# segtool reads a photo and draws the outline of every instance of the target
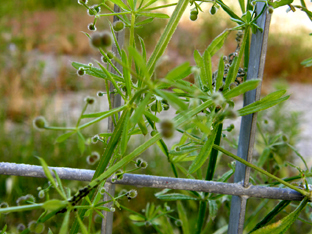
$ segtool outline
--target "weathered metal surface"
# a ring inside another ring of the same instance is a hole
[[[274,199],[287,200],[302,200],[303,196],[294,190],[288,189],[260,186],[250,186],[246,188],[239,183],[225,183],[200,180],[165,177],[136,174],[129,174],[125,173],[122,180],[117,180],[115,184],[131,185],[140,187],[161,188],[165,189],[166,188],[182,190],[187,190],[212,193],[232,195],[246,197],[244,198],[250,197]],[[35,177],[40,177],[45,178],[45,175],[41,166],[36,166],[23,164],[7,163],[0,163],[0,174],[9,175]],[[90,181],[93,178],[94,170],[77,169],[58,167],[49,167],[50,169],[54,169],[61,179],[86,181]],[[108,181],[111,182],[110,178]]]
[[[247,80],[258,79],[262,80],[264,68],[267,46],[270,21],[271,15],[265,10],[262,16],[259,17],[256,24],[263,29],[262,33],[258,30],[256,34],[252,34],[252,37],[250,49],[249,62],[247,76]],[[237,155],[249,162],[251,162],[255,137],[257,113],[242,117]],[[243,232],[247,198],[243,197],[238,197],[232,196],[228,234],[239,234]],[[241,183],[242,181],[244,187],[249,187],[250,168],[241,163],[237,162],[234,178],[234,183]],[[247,92],[244,96],[244,106],[259,100],[260,96],[261,86],[260,84],[257,89]],[[260,13],[265,5],[264,3],[257,3],[257,13]]]

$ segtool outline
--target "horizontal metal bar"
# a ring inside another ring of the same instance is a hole
[[[119,184],[131,185],[139,187],[166,188],[184,190],[199,191],[211,193],[223,194],[241,196],[285,200],[302,200],[303,196],[299,193],[293,190],[289,189],[251,185],[245,189],[240,183],[225,183],[209,181],[189,179],[175,178],[134,174],[129,174],[125,173],[122,180],[118,180],[114,183]],[[41,166],[37,166],[24,164],[8,163],[2,162],[0,165],[0,174],[9,175],[35,177],[46,177]],[[94,173],[94,170],[77,169],[56,167],[48,167],[55,170],[61,179],[86,181],[90,181]]]

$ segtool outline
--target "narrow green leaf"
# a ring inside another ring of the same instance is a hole
[[[15,212],[21,212],[33,210],[37,209],[41,209],[43,204],[41,203],[39,204],[34,204],[18,206],[3,208],[0,209],[0,214],[3,214]]]
[[[147,69],[145,60],[142,56],[135,48],[131,47],[128,48],[129,53],[129,57],[133,58],[134,61],[136,65],[140,70],[141,75],[145,77],[145,79],[149,78],[149,76],[148,69]]]
[[[190,62],[186,62],[176,67],[169,72],[168,73],[165,77],[165,79],[172,81],[179,80],[185,78],[189,75],[191,74],[191,67],[189,63]]]
[[[270,5],[275,8],[276,8],[286,5],[293,3],[293,0],[278,0],[280,1],[268,2],[269,6]]]
[[[105,74],[106,74],[108,80],[111,81],[111,82],[116,90],[117,90],[118,94],[120,94],[121,97],[124,98],[124,96],[122,92],[117,84],[115,79],[113,78],[112,73],[111,73],[99,62],[97,62],[97,63]]]
[[[301,66],[302,65],[306,67],[308,67],[312,66],[312,57],[310,58],[309,58],[301,62]]]
[[[138,124],[138,125],[141,131],[144,136],[148,134],[148,132],[147,128],[145,124],[145,122],[142,115],[139,117]]]
[[[157,13],[153,12],[155,13],[147,12],[140,12],[137,14],[143,16],[148,17],[159,18],[163,18],[167,19],[165,18],[170,18],[167,14],[161,13]]]
[[[201,76],[202,80],[202,83],[207,86],[210,91],[212,91],[212,71],[211,56],[209,52],[207,51],[205,51],[202,57],[203,59],[203,67],[204,73],[203,75],[204,77]],[[202,73],[201,74],[202,76]]]
[[[291,201],[285,200],[278,202],[278,205],[275,206],[273,210],[272,210],[258,223],[256,225],[249,233],[251,233],[256,230],[263,227],[267,224],[278,214],[286,207],[291,203]]]
[[[248,105],[237,111],[240,116],[242,116],[250,114],[264,110],[269,108],[282,102],[286,100],[290,97],[288,94],[287,96],[277,99],[273,99],[272,101],[268,100],[267,99],[264,103],[262,100],[254,102],[254,103]]]
[[[81,154],[81,156],[84,152],[86,148],[85,142],[85,138],[83,136],[80,132],[81,131],[77,131],[77,138],[78,148]]]
[[[286,232],[292,224],[296,221],[299,216],[300,213],[304,208],[308,202],[308,198],[306,197],[302,200],[298,207],[291,213],[282,219],[277,222],[261,228],[251,233],[254,234],[270,234],[275,233],[282,234]]]
[[[103,173],[107,166],[112,156],[116,146],[118,143],[119,142],[123,127],[125,119],[129,110],[130,109],[125,109],[122,114],[119,120],[118,121],[113,133],[105,150],[103,154],[100,159],[99,163],[93,177],[93,179],[97,178],[99,175]]]
[[[119,55],[121,56],[121,49],[118,41],[114,30],[113,27],[112,23],[109,21],[108,21],[110,26],[111,34],[113,35],[114,41],[115,44]]]
[[[62,183],[59,176],[55,170],[53,168],[52,170],[55,176],[56,180],[58,184],[58,188],[59,187],[61,191],[65,198],[66,196],[66,194]]]
[[[144,112],[146,107],[149,102],[152,95],[152,93],[150,92],[148,93],[147,93],[143,100],[138,104],[137,108],[135,108],[135,111],[130,121],[134,124],[138,123],[138,122],[142,116]]]
[[[74,62],[73,61],[72,65],[74,68],[79,69],[81,67],[87,68],[86,73],[86,74],[99,78],[105,79],[109,79],[105,73],[100,69],[95,67],[91,67],[90,69],[90,66],[85,64]],[[115,74],[111,73],[111,75],[114,79],[115,80],[119,82],[123,82],[124,81],[123,78]]]
[[[243,14],[245,11],[245,0],[239,0],[240,7]]]
[[[140,9],[144,9],[148,7],[158,1],[159,0],[151,0],[147,2],[144,6],[145,7],[143,7]]]
[[[39,157],[36,158],[38,158],[40,162],[44,172],[47,178],[50,182],[54,188],[57,188],[56,182],[55,181],[48,167],[48,166],[43,158]]]
[[[208,202],[209,216],[209,218],[212,220],[214,220],[217,214],[218,210],[218,206],[216,202],[216,200],[210,200],[209,198]]]
[[[76,217],[78,221],[80,228],[80,229],[82,233],[83,234],[88,234],[87,228],[86,228],[81,219],[78,214],[77,216],[76,214]]]
[[[111,2],[117,5],[122,9],[125,11],[130,11],[131,10],[125,3],[124,4],[122,0],[110,0]]]
[[[126,88],[126,97],[130,97],[131,96],[131,92],[132,86],[130,70],[127,68],[130,67],[129,62],[127,56],[127,55],[123,49],[122,51],[122,62],[128,67],[123,67],[123,74],[125,82]]]
[[[224,62],[223,57],[220,57],[218,68],[217,78],[216,79],[215,84],[216,82],[215,87],[216,87],[215,90],[217,91],[221,88],[223,84],[224,70],[224,66],[225,66]]]
[[[177,203],[177,209],[179,217],[180,221],[181,219],[182,225],[183,234],[190,234],[190,229],[188,220],[188,216],[183,206],[182,202],[178,200]]]
[[[229,30],[225,30],[212,41],[207,48],[207,50],[209,53],[211,57],[223,46],[224,42],[230,31]]]
[[[145,110],[144,113],[145,117],[147,117],[154,122],[160,122],[160,119],[155,115],[150,112],[151,111]]]
[[[216,0],[216,1],[229,16],[236,19],[240,19],[240,17],[239,17],[225,4],[224,4],[222,0]]]
[[[174,108],[179,109],[185,110],[187,107],[187,105],[179,98],[174,94],[170,92],[166,91],[158,90],[159,89],[155,90],[158,95],[167,100]]]
[[[94,113],[89,114],[85,114],[81,117],[84,118],[98,118],[96,122],[97,122],[112,115],[121,111],[127,106],[124,105],[119,107],[118,107],[107,111]],[[81,126],[80,125],[80,129],[84,128],[85,124]],[[87,126],[89,126],[88,124]]]
[[[140,37],[138,36],[140,42],[142,54],[143,59],[146,64],[146,60],[147,56],[146,53],[146,49],[144,40]]]
[[[47,209],[45,210],[50,210],[52,211],[60,209],[64,207],[67,207],[65,206],[69,203],[65,200],[65,201],[58,200],[56,199],[52,199],[50,200],[49,200],[43,203],[42,208]]]
[[[70,210],[67,210],[67,211],[64,217],[62,225],[60,229],[59,234],[66,234],[68,233],[69,221],[70,214]]]
[[[190,118],[195,115],[199,113],[203,110],[207,108],[213,104],[213,101],[211,100],[207,100],[207,101],[196,107],[185,112],[182,112],[177,115],[173,118],[174,123],[175,121],[175,126],[177,127],[184,123],[185,121],[189,121]]]
[[[57,137],[56,142],[56,143],[60,143],[64,141],[70,137],[72,135],[76,133],[76,131],[70,131],[72,132],[68,132],[61,135]]]
[[[146,19],[135,23],[135,26],[140,26],[150,23],[155,19],[153,18],[148,18]]]
[[[131,113],[132,112],[128,111],[125,118],[125,122],[123,128],[121,138],[121,155],[125,155],[124,154],[126,151],[128,143],[129,135],[128,135],[130,124],[129,120],[130,118]]]
[[[219,128],[215,128],[212,132],[203,146],[200,151],[200,152],[189,168],[189,173],[193,173],[195,172],[202,166],[209,156],[213,146],[217,132],[217,129]]]
[[[246,93],[246,92],[254,89],[258,86],[261,81],[260,79],[255,79],[253,80],[249,80],[244,82],[233,89],[232,89],[224,94],[224,98],[229,99],[242,94]]]
[[[267,160],[271,152],[271,149],[268,147],[266,147],[263,151],[257,162],[257,166],[260,167],[262,167]]]
[[[170,194],[158,194],[156,195],[155,193],[156,198],[159,199],[169,201],[186,200],[199,200],[199,198],[194,197],[183,194],[177,193],[172,193]]]
[[[129,214],[129,219],[131,219],[133,221],[145,221],[145,218],[141,216],[131,214],[130,216]]]
[[[179,0],[162,34],[162,35],[159,40],[148,61],[147,67],[150,75],[151,74],[152,74],[157,60],[162,56],[173,34],[174,33],[181,18],[189,3],[189,0]]]

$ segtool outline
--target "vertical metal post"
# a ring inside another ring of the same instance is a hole
[[[103,211],[103,214],[106,219],[103,219],[102,224],[101,233],[104,234],[112,234],[113,220],[113,212],[107,212]],[[115,108],[121,105],[121,96],[118,94],[113,94],[115,93],[111,94],[110,93],[110,97],[112,108]],[[119,45],[122,49],[124,42],[125,34],[124,30],[123,30],[119,32],[115,32],[116,37]],[[106,182],[104,188],[105,186],[106,191],[113,196],[114,196],[115,190],[115,184],[113,184]],[[108,120],[108,132],[113,132],[114,128],[113,119],[110,117]],[[118,53],[117,48],[115,44],[113,44],[112,49],[113,52],[115,56],[119,59],[120,59],[120,55]],[[111,62],[117,67],[119,71],[122,71],[122,66],[114,60],[114,61]],[[106,201],[111,199],[109,195],[108,194],[104,194],[103,200]],[[116,5],[114,5],[114,12],[121,12],[120,8]],[[111,93],[114,89],[114,87],[110,82],[110,86],[109,89]],[[114,22],[118,21],[120,19],[116,16],[114,16],[113,21]],[[117,72],[111,67],[110,71],[115,74],[117,74]],[[108,207],[112,205],[112,203],[108,203],[107,205]],[[125,0],[122,1],[125,2]]]
[[[252,35],[247,76],[247,80],[256,79],[262,79],[264,69],[268,38],[269,28],[271,15],[266,11],[257,19],[257,25],[263,29],[262,33],[258,30],[256,34],[252,34]],[[240,129],[239,142],[237,155],[249,162],[251,162],[255,137],[257,114],[256,113],[245,116],[243,115]],[[228,234],[240,234],[243,232],[246,207],[248,197],[244,196],[232,196]],[[247,187],[249,186],[250,168],[246,167],[244,164],[237,162],[234,178],[234,183],[242,183],[242,186]],[[244,95],[244,106],[245,106],[260,99],[261,84],[256,89],[248,92]],[[264,3],[257,3],[257,13],[260,13],[265,5]]]

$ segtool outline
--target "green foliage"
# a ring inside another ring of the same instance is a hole
[[[115,212],[115,207],[124,209],[131,213],[129,217],[137,227],[149,226],[159,233],[173,233],[177,226],[185,233],[190,233],[190,228],[193,224],[186,219],[188,211],[181,202],[193,202],[198,210],[196,233],[202,233],[207,208],[210,221],[215,219],[221,206],[227,200],[225,196],[193,191],[176,192],[170,193],[166,190],[156,193],[156,199],[176,202],[177,209],[172,209],[166,205],[162,206],[148,202],[143,215],[120,204],[124,196],[130,200],[136,198],[137,192],[133,190],[114,195],[102,188],[110,177],[112,181],[121,180],[125,173],[146,168],[148,162],[136,158],[154,145],[158,146],[165,155],[174,175],[178,177],[184,176],[188,178],[203,179],[202,171],[206,169],[205,180],[215,180],[214,175],[222,153],[252,168],[268,178],[295,190],[306,197],[310,197],[304,172],[298,168],[301,177],[305,183],[305,189],[299,188],[261,168],[265,163],[271,152],[271,147],[278,141],[279,136],[267,144],[257,166],[240,158],[223,147],[221,143],[224,120],[255,113],[267,109],[288,99],[284,90],[276,91],[257,101],[236,111],[234,109],[234,98],[256,88],[261,81],[256,79],[245,83],[238,79],[248,67],[240,68],[243,55],[248,55],[250,34],[262,30],[255,21],[265,12],[265,6],[257,16],[255,8],[243,1],[239,2],[243,14],[240,18],[232,9],[220,0],[214,1],[210,12],[213,16],[218,8],[222,8],[237,25],[233,28],[225,30],[208,45],[202,55],[196,49],[193,56],[197,66],[190,66],[189,62],[179,65],[167,73],[163,78],[157,76],[156,68],[170,41],[188,5],[195,7],[191,14],[198,16],[202,4],[211,4],[207,2],[201,2],[181,0],[172,4],[163,4],[152,7],[156,1],[112,0],[122,11],[116,12],[104,2],[91,7],[86,1],[78,2],[87,9],[90,16],[94,17],[93,26],[97,24],[100,17],[116,16],[129,33],[128,43],[124,46],[120,44],[117,35],[110,35],[118,29],[109,23],[110,31],[96,32],[92,35],[86,34],[88,40],[104,59],[95,62],[97,68],[93,64],[71,63],[81,77],[86,74],[101,79],[106,85],[106,93],[110,110],[85,114],[88,106],[94,103],[94,98],[87,98],[75,125],[71,127],[59,127],[46,124],[41,118],[35,120],[36,126],[42,129],[66,132],[56,138],[56,143],[61,144],[70,139],[72,135],[77,134],[77,148],[81,155],[91,148],[84,129],[110,118],[113,132],[98,133],[96,139],[101,144],[102,154],[91,182],[71,195],[70,189],[64,187],[58,175],[54,172],[55,180],[44,158],[39,158],[43,170],[50,183],[49,187],[43,190],[55,189],[60,199],[47,197],[46,202],[0,209],[0,213],[28,211],[36,209],[46,209],[33,225],[41,225],[59,213],[65,213],[60,226],[60,233],[67,233],[70,226],[70,233],[89,233],[98,231],[92,216],[96,213],[100,218],[106,218],[100,211]],[[169,19],[148,60],[144,40],[135,34],[137,27],[148,27],[148,23],[158,19]],[[229,33],[238,30],[244,30],[243,40],[238,40],[237,48],[227,63],[220,59],[217,71],[213,71],[212,58],[223,46]],[[306,198],[293,213],[281,220],[278,228],[270,226],[265,229],[284,231],[295,221],[307,202]],[[218,181],[227,182],[236,169],[230,162],[229,169],[222,173]],[[160,120],[158,113],[173,107],[176,112],[170,119]],[[138,146],[130,150],[131,141],[137,133],[145,139]],[[166,140],[179,132],[182,135],[172,148],[168,147]],[[164,13],[153,11],[175,6],[171,17]],[[117,108],[111,99],[115,96],[121,97],[124,104]],[[282,1],[278,3],[274,2],[272,6],[276,8],[292,2]],[[114,40],[116,54],[111,53],[110,46]],[[75,213],[75,220],[70,224],[70,212]],[[101,197],[105,193],[110,199],[102,202]],[[196,82],[191,82],[186,79],[192,74]],[[100,13],[100,7],[105,8],[109,13]],[[137,40],[140,44],[141,50],[137,49]],[[85,123],[82,119],[93,119]],[[111,203],[111,207],[102,206]],[[24,232],[32,231],[30,227]],[[265,2],[266,7],[271,3]]]

